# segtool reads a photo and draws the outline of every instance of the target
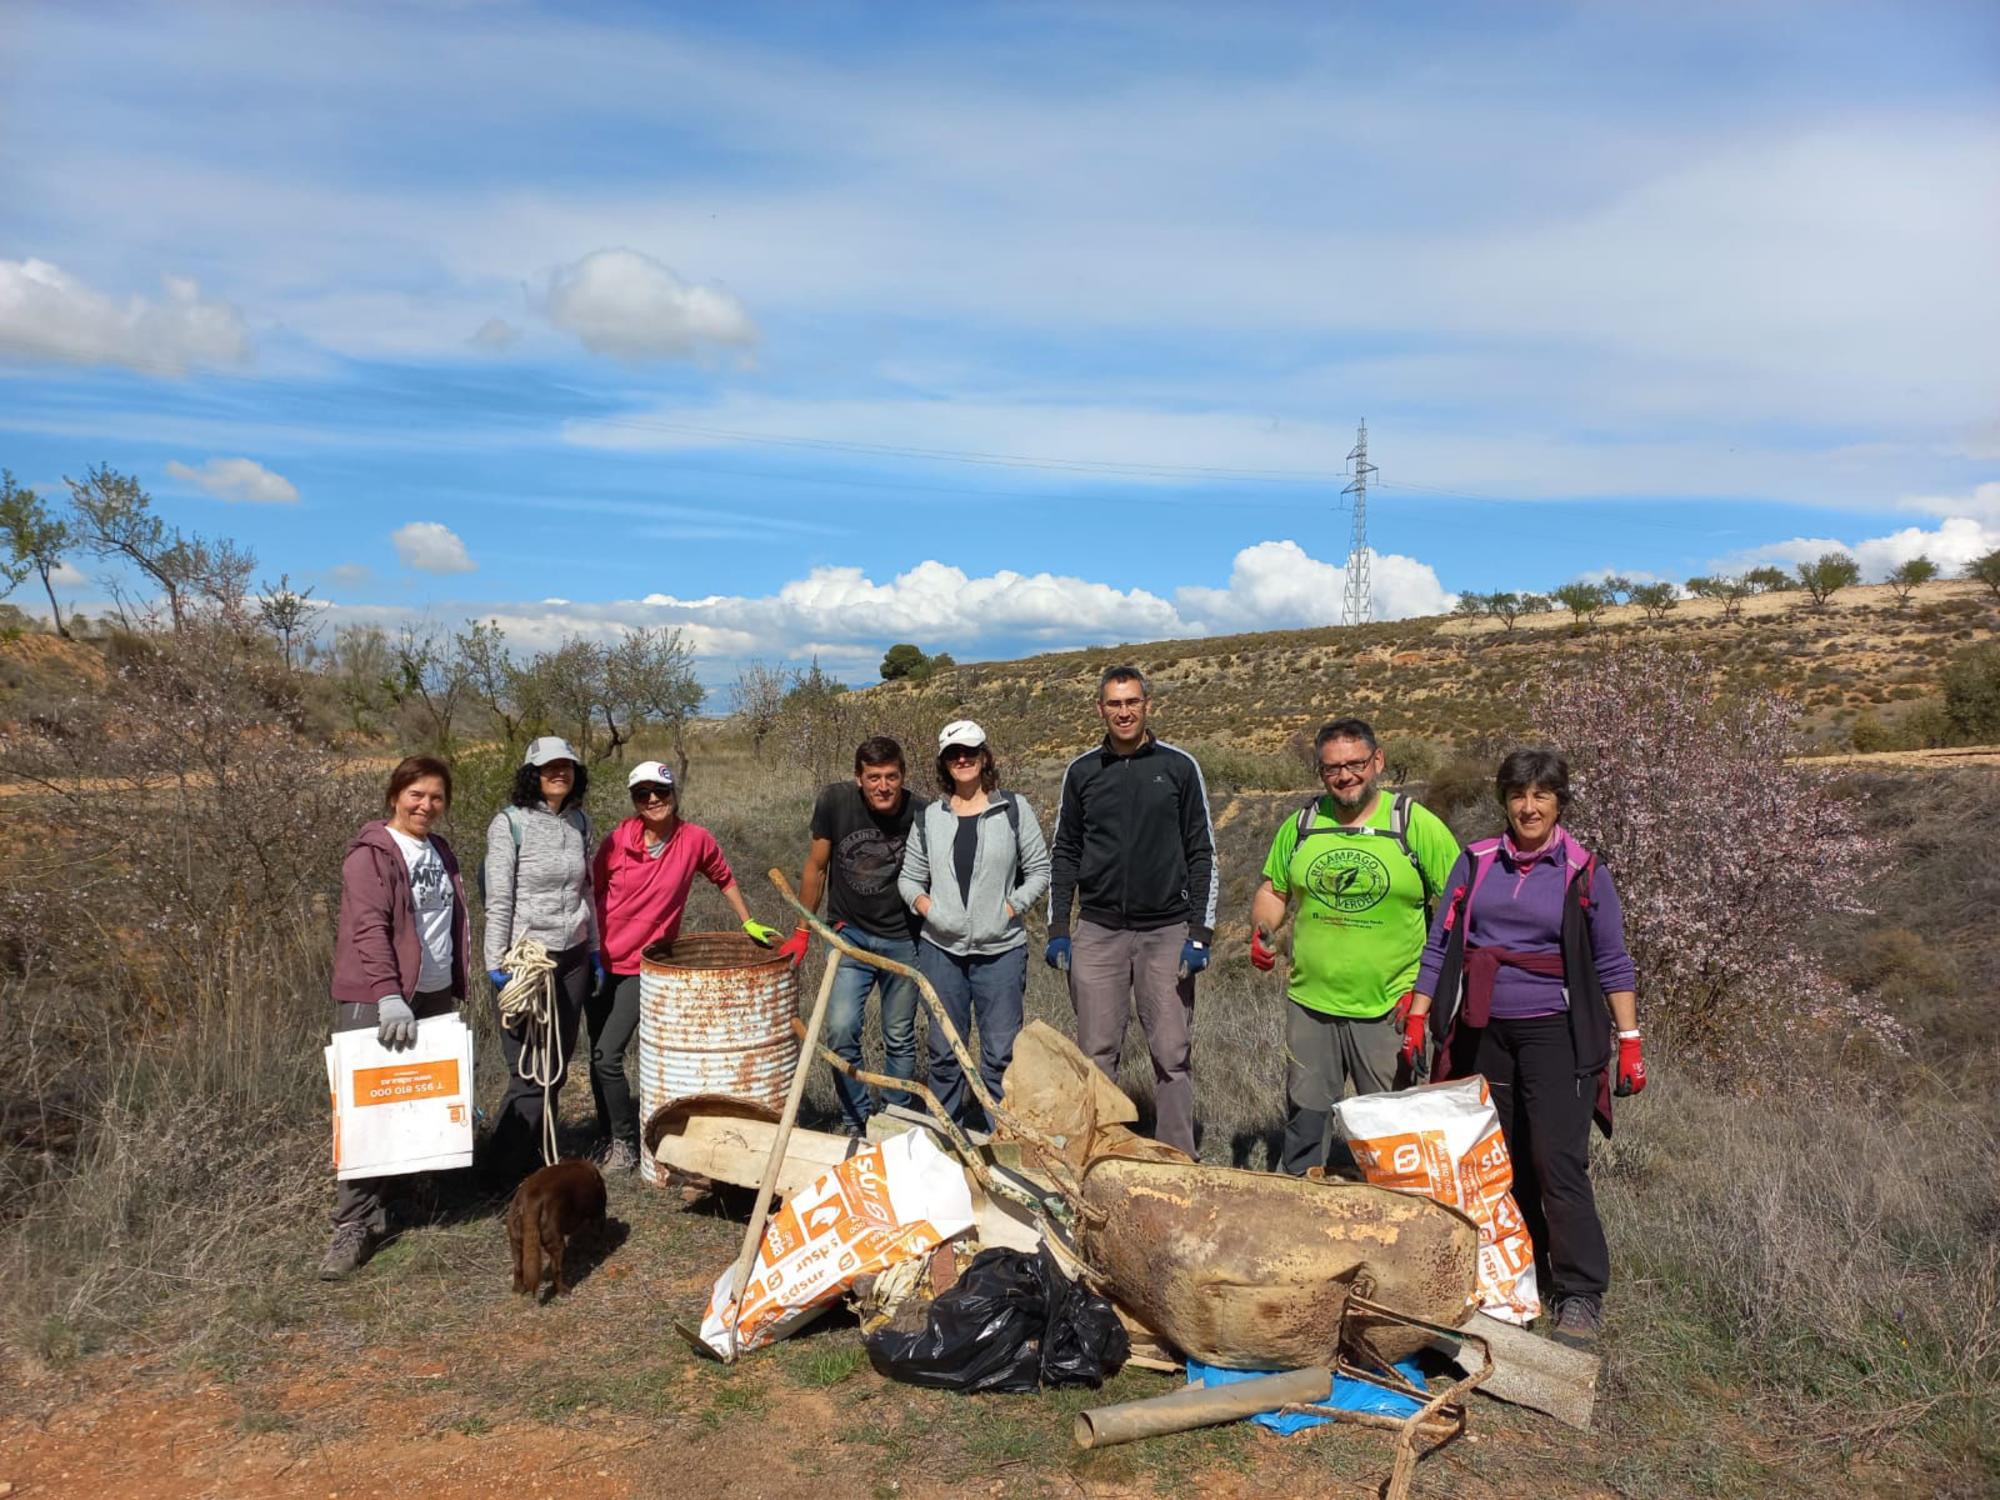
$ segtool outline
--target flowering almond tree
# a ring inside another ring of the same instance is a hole
[[[1616,650],[1558,672],[1541,691],[1533,720],[1540,735],[1570,758],[1575,800],[1565,821],[1606,863],[1617,883],[1648,1025],[1682,1053],[1729,1070],[1739,1083],[1753,1083],[1755,1066],[1792,1053],[1805,1041],[1842,1041],[1861,1034],[1894,1049],[1902,1031],[1884,1011],[1834,978],[1804,941],[1810,923],[1827,915],[1860,914],[1869,871],[1884,857],[1881,843],[1863,834],[1851,802],[1835,793],[1827,772],[1787,760],[1797,743],[1797,707],[1786,697],[1757,692],[1724,695],[1700,656],[1653,647]]]

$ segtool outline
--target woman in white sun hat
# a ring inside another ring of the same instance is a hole
[[[917,967],[936,990],[961,1037],[970,1045],[976,1018],[980,1074],[989,1092],[997,1099],[1023,1017],[1027,943],[1022,914],[1045,893],[1050,877],[1050,855],[1033,811],[1022,796],[1000,789],[996,764],[984,730],[971,720],[948,723],[938,737],[937,779],[944,796],[925,807],[907,842],[898,886],[905,902],[924,920]],[[930,1084],[941,1105],[963,1125],[983,1129],[984,1113],[971,1096],[959,1064],[936,1028],[930,1030]]]
[[[510,947],[526,937],[540,942],[554,961],[555,1017],[562,1058],[569,1058],[598,965],[598,940],[591,888],[591,827],[584,809],[588,771],[574,748],[559,736],[543,736],[529,743],[512,786],[509,804],[494,815],[487,829],[482,878],[485,900],[482,962],[494,987],[497,1020],[499,992],[511,977],[503,965]],[[519,1058],[531,1039],[525,1022],[511,1030],[502,1022],[499,1033],[510,1082],[497,1110],[492,1145],[495,1172],[502,1177],[522,1176],[539,1165],[544,1097],[541,1085],[521,1076]],[[556,1108],[562,1085],[560,1077],[548,1090],[548,1107]]]
[[[680,931],[693,881],[698,873],[717,886],[747,935],[762,947],[773,947],[780,934],[753,919],[716,838],[705,828],[680,819],[676,776],[663,762],[648,759],[635,766],[627,777],[634,815],[621,821],[602,843],[593,865],[597,923],[602,936],[603,978],[588,1003],[592,1087],[599,1129],[607,1141],[602,1158],[606,1170],[629,1171],[638,1165],[639,1127],[623,1059],[639,1018],[641,952],[653,943],[673,940]]]

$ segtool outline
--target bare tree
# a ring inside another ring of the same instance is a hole
[[[622,707],[633,726],[656,726],[666,731],[674,748],[679,778],[684,781],[689,767],[688,730],[706,695],[693,670],[693,652],[681,630],[669,627],[633,629],[604,655],[604,681],[609,701]]]
[[[1713,577],[1705,576],[1689,579],[1685,587],[1691,595],[1720,603],[1724,621],[1735,621],[1740,617],[1744,600],[1757,591],[1747,575],[1722,575]]]
[[[349,717],[351,727],[357,734],[375,726],[388,704],[399,700],[399,689],[394,681],[392,655],[388,638],[379,625],[346,626],[335,630],[330,656],[329,673]]]
[[[262,585],[263,592],[257,602],[258,620],[278,638],[287,668],[295,667],[295,644],[312,634],[312,621],[324,606],[312,600],[310,587],[302,592],[291,589],[288,574],[283,574],[275,588],[267,582]]]
[[[761,759],[764,742],[780,720],[786,696],[793,682],[793,675],[782,668],[772,667],[760,661],[753,661],[740,668],[731,693],[735,714],[743,721],[751,736],[754,758]]]
[[[16,487],[12,472],[0,471],[0,539],[5,541],[6,554],[0,557],[0,574],[7,581],[2,596],[33,572],[40,577],[51,606],[52,623],[58,635],[71,638],[52,585],[52,575],[77,540],[67,521],[51,515],[35,490]]]
[[[430,745],[446,754],[454,747],[454,724],[470,691],[465,665],[435,626],[406,624],[400,629],[391,654],[391,680],[397,703],[416,702],[430,721]]]
[[[254,556],[228,539],[211,541],[170,526],[153,512],[151,498],[136,480],[101,464],[86,471],[84,482],[65,478],[77,518],[77,542],[100,558],[114,558],[129,565],[157,586],[175,631],[184,628],[197,601],[207,600],[233,625],[244,622],[249,577],[255,567]]]
[[[519,737],[523,722],[522,672],[507,653],[505,635],[497,620],[468,620],[467,629],[454,635],[453,645],[466,671],[468,688],[472,696],[497,719],[509,746]]]

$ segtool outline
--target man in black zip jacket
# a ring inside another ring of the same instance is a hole
[[[1207,966],[1219,890],[1206,788],[1195,758],[1149,733],[1150,689],[1137,667],[1115,665],[1101,676],[1096,707],[1108,731],[1102,744],[1072,760],[1065,773],[1051,848],[1052,874],[1046,962],[1068,972],[1079,1046],[1105,1074],[1115,1080],[1133,1001],[1136,1005],[1155,1073],[1156,1139],[1195,1154],[1191,1058],[1194,976]],[[1072,936],[1072,893],[1082,909]]]

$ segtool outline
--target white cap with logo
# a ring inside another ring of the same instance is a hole
[[[657,785],[670,789],[674,788],[676,784],[674,773],[662,761],[648,760],[637,764],[628,775],[627,788],[636,788],[642,785]]]
[[[938,739],[938,748],[940,752],[953,746],[976,748],[987,744],[987,734],[977,723],[968,719],[949,722],[940,732]]]
[[[540,767],[557,760],[568,760],[577,765],[582,763],[581,758],[570,744],[560,736],[543,736],[534,740],[528,745],[524,758],[524,765]]]

